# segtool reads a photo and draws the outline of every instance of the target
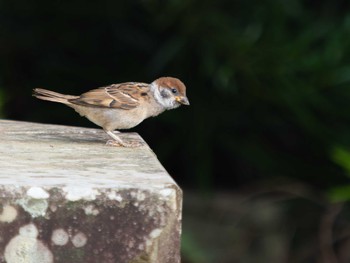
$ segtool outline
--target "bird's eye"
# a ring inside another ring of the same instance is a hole
[[[171,91],[174,95],[175,94],[177,93],[177,89],[173,88],[172,87]]]

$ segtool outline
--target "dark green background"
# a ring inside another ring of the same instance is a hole
[[[31,97],[31,89],[41,87],[68,94],[78,94],[103,85],[128,81],[150,82],[161,76],[179,77],[186,85],[191,106],[164,113],[158,117],[147,120],[132,130],[140,133],[153,149],[166,169],[185,190],[189,189],[201,193],[205,200],[219,191],[230,193],[263,185],[297,185],[297,190],[305,187],[316,192],[322,202],[345,201],[349,200],[350,150],[350,6],[349,1],[253,0],[218,0],[158,1],[154,0],[132,1],[57,1],[0,0],[0,116],[7,119],[95,127],[66,106],[39,101]],[[190,262],[207,262],[203,258],[196,261],[196,256],[188,256]],[[201,251],[196,244],[185,251]]]

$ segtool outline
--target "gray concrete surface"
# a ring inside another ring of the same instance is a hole
[[[108,137],[101,129],[93,129],[12,121],[0,120],[0,262],[15,263],[25,262],[46,263],[72,262],[131,263],[145,262],[160,263],[180,263],[180,247],[182,194],[181,190],[165,170],[147,144],[140,148],[125,148],[105,146]],[[143,140],[138,134],[121,134],[125,139],[136,140]]]

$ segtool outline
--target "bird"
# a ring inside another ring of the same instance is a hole
[[[189,101],[186,95],[186,87],[184,83],[177,78],[171,77],[160,77],[149,84],[141,82],[128,82],[116,84],[112,84],[88,91],[78,96],[72,95],[67,95],[40,88],[33,89],[33,96],[42,100],[60,103],[64,104],[72,108],[81,115],[85,117],[95,124],[101,127],[113,139],[106,142],[107,145],[123,147],[138,147],[142,146],[142,142],[128,142],[123,140],[113,132],[133,128],[149,117],[154,117],[167,110],[175,109],[182,105],[190,105]]]

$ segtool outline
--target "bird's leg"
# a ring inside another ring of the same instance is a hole
[[[124,146],[124,142],[116,135],[111,131],[109,131],[105,130],[106,133],[112,138],[114,139],[112,140],[107,141],[107,145],[116,146]]]
[[[123,147],[139,147],[143,145],[141,142],[124,142],[120,137],[116,135],[111,131],[109,131],[105,130],[105,132],[114,140],[111,140],[107,141],[106,145],[112,146]]]

